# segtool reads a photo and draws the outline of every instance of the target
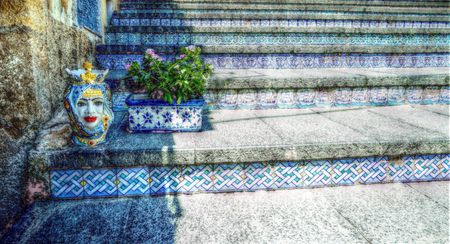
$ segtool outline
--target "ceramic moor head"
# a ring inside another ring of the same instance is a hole
[[[108,85],[103,82],[108,72],[109,71],[92,70],[92,64],[85,62],[83,65],[84,70],[66,70],[69,75],[70,83],[66,90],[64,100],[64,105],[69,117],[70,124],[72,128],[72,141],[76,144],[86,146],[95,146],[105,141],[106,135],[110,125],[114,119],[114,115],[111,109],[111,94]]]

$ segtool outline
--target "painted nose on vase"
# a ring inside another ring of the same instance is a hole
[[[93,114],[94,110],[94,106],[92,101],[90,99],[87,103],[87,110],[88,114]]]

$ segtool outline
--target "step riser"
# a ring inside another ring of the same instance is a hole
[[[408,21],[367,21],[353,20],[347,21],[343,20],[339,21],[335,20],[305,20],[301,19],[295,20],[265,20],[257,19],[251,20],[207,19],[186,19],[176,18],[172,19],[164,18],[141,19],[119,18],[115,18],[110,22],[114,26],[172,26],[176,27],[185,26],[194,26],[198,27],[203,26],[221,26],[225,27],[248,26],[256,27],[271,26],[300,27],[309,27],[313,28],[326,27],[336,27],[359,28],[450,28],[450,22]]]
[[[222,33],[212,34],[202,33],[165,34],[147,33],[106,33],[106,44],[125,45],[281,45],[285,44],[294,45],[413,45],[418,46],[422,45],[433,46],[447,46],[450,41],[450,35],[429,35],[417,34],[412,35],[360,34],[349,34],[345,35],[339,34],[302,34],[290,33],[264,34]]]
[[[379,54],[338,54],[334,55],[320,54],[266,54],[231,55],[225,54],[223,55],[203,55],[205,62],[211,64],[217,69],[241,69],[254,68],[293,69],[316,68],[344,68],[348,67],[359,68],[375,68],[379,67],[404,68],[408,67],[412,68],[427,67],[446,67],[450,66],[449,54],[403,54],[399,55]],[[126,64],[136,61],[141,63],[142,59],[142,55],[97,55],[97,62],[100,68],[114,70],[124,70]]]
[[[335,88],[313,89],[266,89],[258,90],[252,89],[230,90],[208,90],[205,95],[206,107],[209,110],[226,109],[274,109],[278,108],[285,109],[323,107],[350,107],[373,106],[390,106],[412,104],[450,104],[450,86],[410,86],[406,87],[398,86],[393,87],[379,87]],[[124,100],[132,93],[122,91],[118,91],[113,93],[113,111],[123,111],[128,110]]]
[[[51,184],[51,197],[56,199],[79,198],[110,197],[158,195],[181,193],[212,192],[231,192],[316,187],[395,182],[406,182],[440,180],[450,180],[450,154],[442,155],[406,156],[399,159],[391,159],[387,156],[352,159],[346,159],[294,162],[237,164],[222,164],[212,165],[149,167],[94,169],[78,170],[52,170],[48,172]]]

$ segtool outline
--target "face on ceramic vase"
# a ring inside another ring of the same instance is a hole
[[[104,109],[104,100],[103,95],[101,91],[97,89],[89,89],[83,93],[83,94],[76,104],[76,108],[78,113],[81,124],[87,128],[91,130],[95,129],[101,121]]]

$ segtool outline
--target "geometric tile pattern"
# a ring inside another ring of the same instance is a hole
[[[118,192],[116,184],[117,184],[116,173],[117,169],[97,169],[93,170],[87,170],[83,171],[83,179],[85,183],[84,190],[84,196],[90,197],[91,196],[112,196],[117,195]]]
[[[155,28],[143,26],[137,27],[121,26],[119,27],[111,27],[115,29],[105,35],[106,44],[127,45],[271,45],[284,45],[331,45],[329,44],[338,45],[392,45],[396,46],[407,45],[414,45],[419,46],[425,43],[435,46],[444,46],[449,40],[449,36],[444,34],[436,34],[432,35],[420,34],[413,34],[409,35],[403,34],[397,34],[393,35],[387,34],[364,34],[354,33],[348,36],[332,33],[321,34],[315,33],[308,34],[298,33],[276,33],[278,35],[261,33],[197,33],[183,32],[181,28],[179,33],[173,33],[175,27],[167,27],[163,30],[167,33],[155,31]]]
[[[384,87],[375,87],[343,88],[323,90],[315,89],[290,89],[268,90],[223,90],[219,92],[212,90],[208,90],[204,96],[206,103],[206,108],[210,110],[222,109],[229,110],[239,109],[296,108],[324,107],[361,106],[388,106],[408,104],[446,104],[450,103],[449,95],[450,87],[446,86],[430,86],[422,87],[418,86],[408,87],[393,86],[388,88]],[[130,92],[119,92],[114,94],[113,99],[113,107],[114,111],[123,111],[128,109],[124,101]],[[145,114],[141,113],[141,117]]]
[[[407,156],[397,159],[391,159],[385,156],[328,160],[317,160],[298,162],[231,164],[176,166],[155,166],[114,169],[64,170],[51,170],[51,197],[56,198],[77,198],[111,196],[150,195],[203,192],[223,192],[252,191],[264,189],[270,190],[292,188],[347,185],[394,182],[406,182],[440,180],[450,180],[450,154]]]
[[[394,21],[372,20],[320,20],[295,19],[283,20],[273,19],[269,21],[264,21],[260,19],[243,20],[241,19],[225,19],[191,18],[188,19],[172,17],[160,18],[155,13],[154,18],[148,19],[153,16],[142,14],[139,16],[128,17],[119,15],[114,15],[111,21],[111,25],[116,26],[174,26],[178,27],[183,26],[219,26],[223,27],[242,26],[260,27],[269,26],[298,27],[309,27],[313,28],[322,27],[336,27],[359,28],[450,28],[450,22],[413,21]]]
[[[147,167],[140,167],[138,168],[128,168],[120,169],[117,174],[118,186],[118,195],[145,195],[149,193],[149,173]]]
[[[82,183],[82,170],[55,170],[50,172],[51,184],[51,191],[52,197],[57,198],[71,198],[82,197],[84,191],[83,187],[84,183]]]
[[[382,68],[386,67],[395,68],[411,68],[434,67],[448,67],[450,63],[448,54],[444,53],[429,53],[407,54],[294,54],[272,54],[203,54],[202,57],[206,62],[212,65],[217,69],[298,69],[321,68]],[[125,65],[134,62],[142,63],[142,54],[97,54],[96,57],[99,66],[104,69],[117,70],[125,70]],[[175,55],[163,55],[164,58],[171,59]]]
[[[136,106],[129,106],[128,110],[129,116],[129,130],[136,132],[159,130],[184,131],[197,131],[201,129],[202,119],[202,105],[184,105],[174,105],[160,106],[156,105]]]

